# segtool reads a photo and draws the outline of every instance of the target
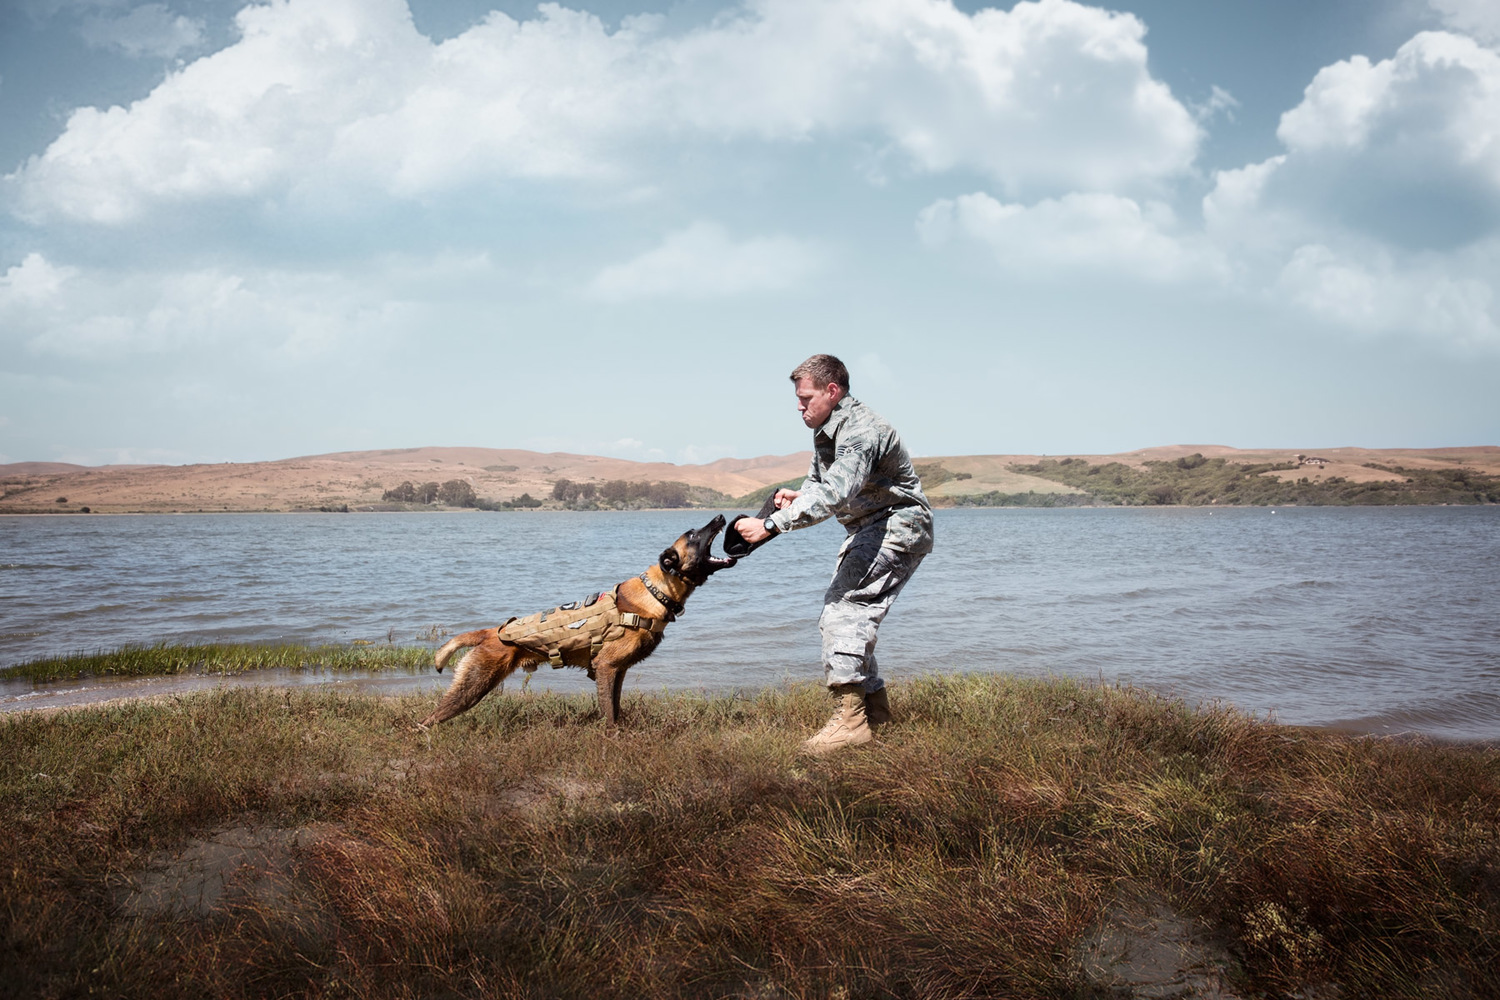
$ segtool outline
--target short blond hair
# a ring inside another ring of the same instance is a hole
[[[808,377],[820,388],[832,383],[840,386],[846,395],[850,390],[848,369],[841,360],[831,354],[815,354],[797,366],[791,373],[790,378],[794,383]]]

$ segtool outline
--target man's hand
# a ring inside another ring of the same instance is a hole
[[[771,533],[765,529],[762,519],[752,516],[740,519],[735,523],[734,530],[748,543],[752,545],[771,537]]]
[[[783,509],[791,504],[800,495],[800,491],[782,488],[777,490],[774,496],[774,502],[777,510]]]

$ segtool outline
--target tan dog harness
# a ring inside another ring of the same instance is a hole
[[[617,609],[616,589],[609,592],[592,594],[588,598],[522,618],[511,618],[499,628],[499,638],[503,642],[521,647],[545,656],[554,669],[565,666],[585,667],[592,673],[592,661],[604,644],[624,636],[628,629],[638,629],[658,634],[664,631],[669,619],[653,619]]]

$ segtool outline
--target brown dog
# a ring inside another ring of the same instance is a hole
[[[651,654],[659,644],[665,623],[676,617],[690,594],[714,572],[733,566],[737,560],[712,556],[712,543],[726,523],[721,514],[700,529],[685,532],[642,574],[620,583],[613,593],[616,608],[638,624],[611,629],[611,638],[584,660],[569,665],[585,666],[596,683],[599,710],[608,725],[617,724],[623,680],[628,669]],[[424,728],[452,718],[472,707],[517,668],[532,670],[549,661],[547,653],[501,637],[506,625],[468,632],[454,637],[436,652],[435,661],[439,673],[456,650],[470,648],[455,670],[452,683],[433,712],[419,724]]]

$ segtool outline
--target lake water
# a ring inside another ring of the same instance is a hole
[[[1069,676],[1135,684],[1197,701],[1223,700],[1286,723],[1342,726],[1372,732],[1417,731],[1444,738],[1500,740],[1500,507],[1407,508],[940,510],[936,546],[883,625],[879,646],[881,670],[890,679],[957,670]],[[0,517],[0,666],[66,653],[162,642],[413,642],[432,625],[454,633],[585,596],[639,572],[682,531],[708,520],[702,511],[398,514],[67,516]],[[630,688],[747,688],[821,678],[816,618],[843,532],[832,522],[779,538],[701,588],[656,654],[630,672]],[[593,690],[581,671],[541,669],[531,683],[562,690]],[[34,702],[29,684],[0,681],[0,709]],[[446,675],[371,681],[439,690]]]

